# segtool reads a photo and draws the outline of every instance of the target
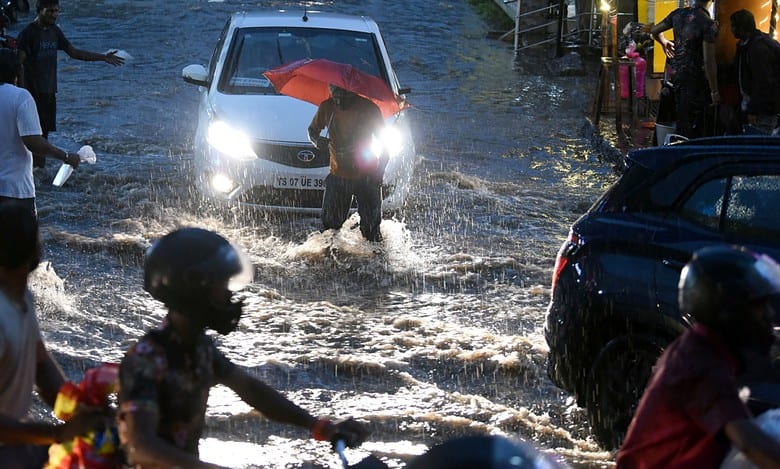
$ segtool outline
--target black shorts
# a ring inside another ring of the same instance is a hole
[[[35,202],[35,198],[29,198],[21,199],[3,196],[0,196],[0,204],[12,203],[21,205],[27,208],[33,215],[37,217],[37,208]],[[0,450],[2,447],[0,445]]]
[[[56,131],[56,94],[50,93],[46,93],[44,94],[34,94],[33,97],[35,101],[40,122],[45,137],[50,132]]]

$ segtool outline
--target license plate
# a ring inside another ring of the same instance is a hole
[[[277,176],[274,182],[274,187],[281,189],[293,189],[316,190],[324,190],[324,178],[319,177],[297,176]]]

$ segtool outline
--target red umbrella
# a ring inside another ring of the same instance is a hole
[[[271,82],[279,93],[309,102],[318,105],[330,97],[329,85],[332,84],[362,96],[374,102],[380,109],[383,117],[388,117],[397,113],[408,104],[394,93],[391,89],[381,78],[361,71],[348,64],[344,64],[324,59],[302,59],[268,70],[264,74]]]

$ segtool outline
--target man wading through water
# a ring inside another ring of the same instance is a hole
[[[56,23],[60,12],[59,0],[39,0],[36,7],[37,15],[34,21],[22,30],[18,37],[18,61],[24,65],[23,72],[19,85],[27,89],[32,95],[36,104],[44,139],[48,139],[48,133],[56,131],[57,56],[58,50],[63,50],[72,58],[89,62],[101,61],[116,66],[123,65],[124,59],[113,52],[102,54],[75,48],[65,36]],[[45,167],[45,155],[33,153],[33,162],[35,167]]]
[[[348,217],[353,195],[357,201],[361,233],[368,241],[381,242],[382,197],[381,186],[385,169],[389,158],[385,150],[378,156],[372,147],[373,136],[385,125],[379,107],[371,101],[334,85],[330,85],[331,97],[321,103],[308,129],[309,139],[321,152],[327,144],[330,157],[330,171],[325,181],[325,192],[323,200],[322,217],[324,229],[340,229]],[[319,132],[328,127],[329,139],[321,138]]]

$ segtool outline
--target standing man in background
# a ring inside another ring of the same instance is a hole
[[[80,158],[78,154],[66,152],[54,146],[43,137],[34,100],[28,91],[15,85],[20,71],[16,55],[11,49],[0,49],[0,143],[0,196],[0,205],[9,201],[23,204],[34,215],[36,214],[34,181],[33,176],[31,151],[57,158],[75,168],[79,166]]]
[[[692,6],[676,9],[660,22],[651,26],[649,31],[655,40],[660,43],[667,58],[670,71],[670,80],[673,84],[676,108],[676,133],[691,138],[706,136],[705,125],[708,110],[720,103],[715,50],[715,41],[718,31],[718,25],[711,17],[708,10],[711,0],[693,0]],[[662,32],[672,29],[674,34],[674,41],[667,40]]]
[[[39,0],[36,7],[37,15],[35,20],[22,30],[18,37],[18,57],[24,68],[20,85],[26,88],[32,95],[36,103],[44,138],[48,138],[49,132],[56,131],[57,54],[58,50],[63,50],[72,58],[84,61],[101,61],[117,66],[124,64],[124,59],[117,56],[113,52],[106,54],[91,52],[73,47],[56,23],[60,11],[59,0]],[[45,164],[44,155],[33,153],[34,166],[42,168]]]
[[[740,109],[743,115],[743,123],[747,123],[764,133],[773,133],[780,125],[778,119],[780,112],[780,44],[770,36],[756,28],[754,16],[749,10],[743,9],[734,12],[730,17],[732,34],[739,40],[736,51],[735,64],[741,97]]]

